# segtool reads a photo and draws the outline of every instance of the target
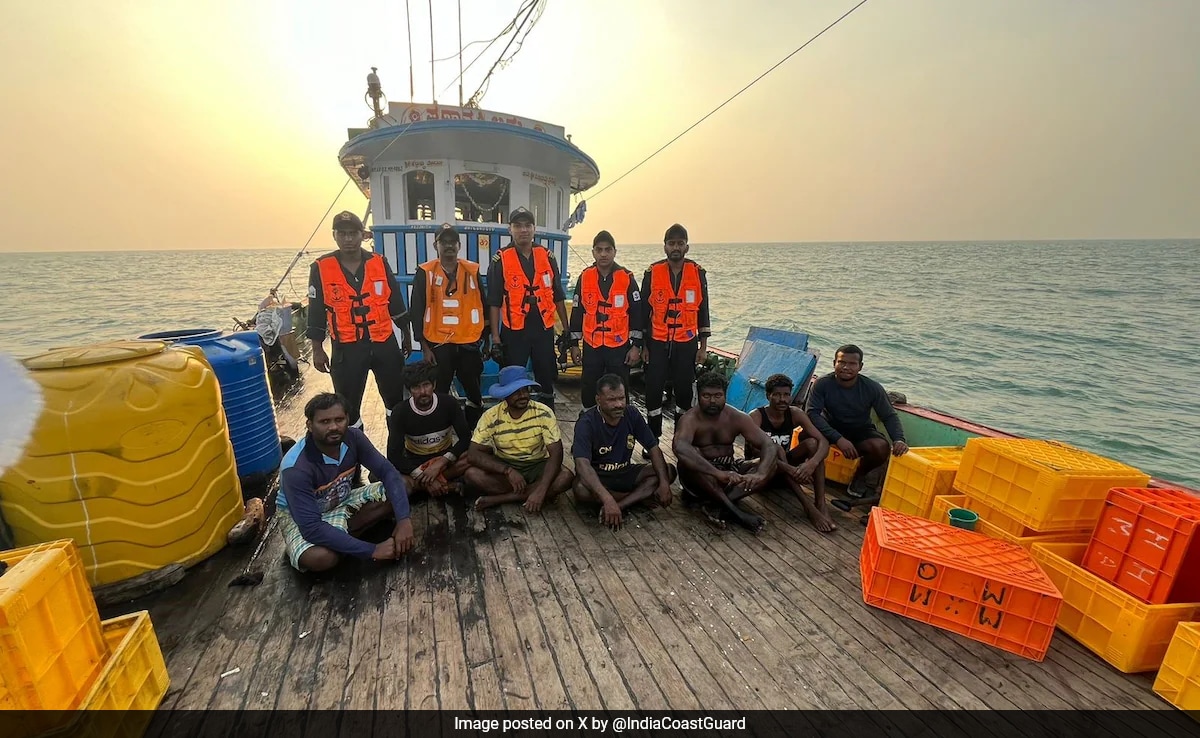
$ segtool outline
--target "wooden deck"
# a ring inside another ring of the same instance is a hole
[[[789,494],[778,490],[751,501],[767,517],[767,528],[758,537],[736,528],[720,532],[677,502],[666,510],[636,510],[617,533],[599,526],[593,512],[578,512],[568,494],[536,516],[514,505],[469,515],[463,499],[417,503],[413,515],[418,545],[406,561],[384,565],[352,560],[324,578],[298,574],[285,561],[281,537],[274,529],[252,563],[252,547],[224,551],[190,571],[184,582],[166,592],[105,611],[105,617],[148,607],[166,656],[172,685],[161,709],[706,709],[1172,709],[1151,691],[1152,675],[1124,676],[1060,632],[1041,664],[863,605],[857,563],[863,532],[856,516],[838,514],[839,532],[817,534]],[[328,377],[308,372],[305,390],[280,412],[281,428],[298,436],[303,432],[302,402],[328,385]],[[363,412],[371,439],[381,448],[387,443],[382,408],[372,388]],[[579,404],[561,390],[557,413],[568,449]],[[1139,734],[1139,719],[1117,715],[1096,732]],[[249,564],[265,573],[258,587],[227,586]],[[964,712],[961,727],[989,735],[1002,730]],[[290,734],[303,726],[271,725],[271,733]]]

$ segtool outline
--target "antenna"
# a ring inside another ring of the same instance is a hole
[[[429,7],[430,37],[431,49],[430,47],[431,77],[431,91],[433,95],[433,102],[436,106],[437,102],[436,97],[436,83],[434,82],[435,72],[434,49],[433,14],[433,9],[432,0],[429,0]]]
[[[464,72],[463,69],[463,60],[462,53],[463,49],[462,36],[462,23],[461,0],[458,0],[458,26],[459,62],[460,68],[459,81],[459,108],[463,107],[463,89],[462,80]]]

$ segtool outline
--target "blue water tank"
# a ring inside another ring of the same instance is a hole
[[[208,328],[171,331],[141,335],[139,339],[182,343],[201,347],[214,371],[221,389],[222,401],[236,460],[238,477],[244,479],[261,477],[278,469],[282,455],[273,402],[269,387],[265,359],[258,335],[255,331],[228,333]]]

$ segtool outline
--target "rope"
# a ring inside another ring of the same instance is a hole
[[[509,33],[514,30],[518,19],[522,13],[529,7],[529,0],[521,4],[514,16],[499,33],[487,42],[487,46],[462,70],[460,71],[460,75],[456,78],[443,90],[441,94],[447,92],[455,83],[460,81],[465,72],[470,70],[473,65],[498,41]],[[472,44],[484,43],[481,41],[477,41]],[[535,4],[536,0],[532,0]]]
[[[868,0],[860,0],[860,2],[771,67],[757,77],[719,105],[630,169],[589,197],[592,200],[636,170],[695,128],[768,75],[865,4]]]

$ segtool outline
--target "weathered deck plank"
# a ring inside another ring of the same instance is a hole
[[[320,577],[298,574],[287,565],[277,530],[252,565],[265,574],[257,588],[226,586],[248,564],[249,549],[227,550],[190,571],[184,582],[167,592],[106,610],[105,616],[149,608],[173,679],[164,708],[525,709],[756,709],[973,709],[1094,708],[1171,709],[1150,692],[1151,677],[1122,675],[1060,632],[1041,664],[863,605],[857,563],[863,535],[856,516],[838,515],[840,531],[824,536],[809,526],[798,503],[782,489],[749,502],[767,517],[767,529],[757,537],[739,529],[716,531],[678,500],[668,509],[631,511],[617,533],[599,526],[593,509],[576,509],[569,493],[535,516],[514,505],[475,515],[460,498],[414,502],[415,552],[395,565],[353,561]],[[309,373],[302,391],[276,412],[282,429],[296,437],[303,434],[303,402],[329,385],[327,376]],[[249,713],[236,718],[263,733],[293,736],[307,732],[303,716],[293,711],[267,722]],[[372,386],[362,409],[367,432],[380,448],[387,442],[383,408]],[[983,736],[998,735],[1005,725],[965,712],[955,716],[961,729]],[[557,409],[567,449],[578,407],[568,386]],[[1136,719],[1118,719],[1113,727],[1097,726],[1097,735],[1140,733]],[[339,726],[342,736],[365,734],[371,727],[351,715]],[[818,729],[837,720],[814,713],[808,717]],[[236,665],[242,672],[222,679],[220,675]],[[176,735],[168,724],[155,737]]]

